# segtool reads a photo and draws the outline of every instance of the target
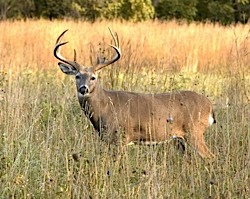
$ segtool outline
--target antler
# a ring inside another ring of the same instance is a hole
[[[74,49],[74,61],[71,61],[63,57],[60,52],[60,47],[68,43],[69,42],[65,42],[61,43],[61,40],[63,36],[68,30],[68,29],[64,31],[63,31],[57,39],[54,50],[54,56],[59,60],[65,63],[70,65],[71,66],[75,69],[78,70],[80,65],[76,62],[76,52]]]
[[[105,62],[105,59],[103,60],[100,59],[100,57],[97,58],[98,62],[95,66],[93,66],[94,71],[97,71],[117,61],[121,56],[121,51],[119,47],[119,41],[117,33],[113,33],[111,29],[109,27],[109,30],[111,34],[114,41],[115,45],[110,45],[112,44],[108,45],[111,46],[116,52],[116,53],[111,60]]]
[[[114,41],[115,45],[110,45],[116,52],[116,53],[111,60],[107,61],[104,60],[106,59],[100,59],[102,58],[98,57],[98,61],[96,65],[91,68],[95,71],[97,71],[117,61],[121,56],[121,51],[119,47],[119,41],[117,33],[113,33],[109,27],[109,30],[111,34]],[[65,30],[65,31],[61,33],[56,42],[54,50],[54,56],[59,60],[71,66],[75,69],[78,70],[80,67],[76,60],[76,52],[74,49],[74,61],[71,61],[63,57],[60,52],[60,47],[68,43],[69,42],[65,42],[61,43],[61,42],[63,35],[69,30]]]

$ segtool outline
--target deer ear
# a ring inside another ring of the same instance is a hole
[[[58,63],[59,66],[62,72],[68,75],[76,75],[77,71],[78,72],[75,67],[65,64],[60,62],[61,63]]]

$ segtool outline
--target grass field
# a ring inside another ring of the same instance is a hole
[[[0,198],[165,198],[250,198],[250,52],[249,25],[226,27],[210,24],[189,24],[173,22],[147,22],[134,24],[127,22],[98,22],[94,23],[67,21],[6,21],[0,22],[0,181]],[[122,57],[120,61],[102,71],[99,78],[103,88],[151,93],[184,89],[193,90],[208,96],[214,105],[217,122],[206,132],[206,142],[216,156],[214,162],[204,162],[192,148],[187,147],[191,157],[179,153],[171,142],[167,145],[147,146],[132,146],[125,149],[124,153],[119,153],[123,146],[117,146],[119,156],[113,157],[113,151],[106,144],[100,141],[93,128],[80,109],[76,95],[74,78],[66,77],[57,66],[57,61],[53,56],[53,50],[56,38],[64,29],[71,29],[65,36],[65,41],[70,41],[62,53],[69,58],[73,58],[73,48],[77,50],[79,62],[88,65],[95,61],[95,54],[89,50],[92,44],[97,52],[100,47],[107,50],[103,53],[108,57],[110,53],[107,45],[111,40],[108,27],[117,32],[121,41]]]

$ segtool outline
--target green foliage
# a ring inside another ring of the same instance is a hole
[[[77,1],[73,1],[72,5],[75,6],[71,8],[78,9],[74,11],[77,11],[78,15],[79,16],[91,21],[95,21],[96,19],[101,18],[102,14],[102,9],[104,8],[105,10],[106,2],[103,0],[75,0]]]
[[[51,0],[34,0],[34,2],[36,10],[36,16],[39,17],[49,18],[50,19],[61,18],[65,16],[67,16],[67,14],[71,5],[70,2],[70,0],[66,0],[60,1],[60,3],[57,2],[59,1]]]
[[[162,19],[174,19],[172,18],[181,19],[185,19],[192,20],[196,15],[197,10],[196,8],[197,0],[187,0],[183,1],[177,0],[159,0],[158,4],[156,8],[157,16],[158,17]]]
[[[229,0],[218,1],[220,0],[214,1],[210,1],[202,0],[201,2],[200,0],[197,6],[199,15],[198,15],[196,19],[201,20],[205,20],[209,19],[212,21],[216,22],[220,22],[224,24],[226,24],[234,21],[234,13],[235,11],[233,7],[233,3],[228,1]]]
[[[209,20],[215,22],[219,22],[223,24],[228,24],[234,22],[241,22],[246,23],[250,16],[249,13],[249,0],[239,0],[235,1],[231,0],[232,1],[226,0],[217,0],[213,1],[203,0],[199,0],[197,6],[198,11],[195,20],[203,21],[204,20]]]
[[[221,21],[222,23],[226,23],[230,21],[233,21],[234,17],[233,15],[234,11],[234,10],[231,3],[222,3],[222,1],[214,1],[208,4],[208,8],[210,12],[211,17],[210,15],[211,20],[216,21]]]
[[[120,14],[121,17],[127,20],[136,21],[142,21],[146,20],[151,19],[154,17],[154,8],[150,0],[122,0],[122,4]]]
[[[73,18],[77,19],[81,18],[86,20],[93,21],[101,19],[107,19],[111,20],[116,19],[120,19],[132,21],[142,21],[155,18],[155,17],[163,20],[174,19],[183,19],[190,20],[219,22],[223,24],[228,24],[236,22],[246,23],[250,17],[249,6],[250,0],[216,0],[212,1],[206,0],[132,0],[62,0],[59,2],[56,0],[0,0],[0,20],[11,18],[18,19],[34,18],[39,18],[41,17],[50,19],[61,18]]]
[[[14,0],[0,0],[0,19],[5,19],[10,17],[11,15],[10,9],[11,11],[15,5],[16,1]]]
[[[81,16],[91,21],[94,21],[98,19],[122,19],[134,21],[141,21],[153,18],[154,16],[154,8],[150,0],[109,0],[105,1],[95,0],[87,0],[83,1],[79,0],[72,3],[72,8],[74,13],[78,13],[75,15],[79,17]]]
[[[123,6],[124,0],[119,0],[115,1],[109,1],[109,2],[103,11],[103,14],[104,18],[112,20],[112,19],[121,18],[122,18],[121,15],[121,11]]]
[[[235,13],[235,20],[236,22],[240,21],[244,23],[247,23],[249,18],[250,18],[250,0],[240,0],[236,1],[234,5]]]

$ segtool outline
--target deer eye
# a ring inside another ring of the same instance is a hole
[[[97,77],[93,76],[92,75],[91,80],[95,80],[96,78]]]
[[[80,79],[80,75],[76,75],[75,77],[76,79]]]

